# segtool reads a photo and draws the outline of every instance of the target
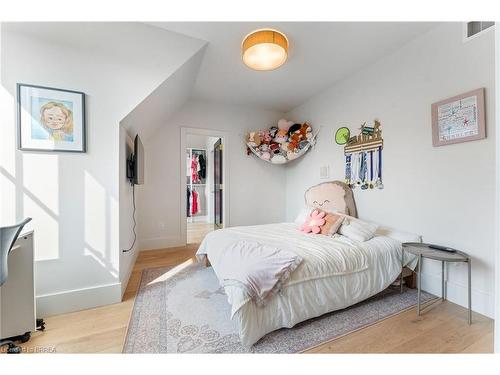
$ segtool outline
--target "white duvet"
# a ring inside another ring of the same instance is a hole
[[[299,322],[350,306],[384,290],[397,278],[401,270],[401,242],[388,236],[377,236],[366,242],[357,242],[339,235],[333,237],[321,235],[306,234],[298,230],[296,224],[290,223],[227,228],[209,233],[200,245],[197,255],[207,255],[216,275],[224,272],[218,265],[228,265],[220,259],[226,248],[233,247],[241,240],[250,240],[283,248],[298,254],[304,260],[281,287],[280,291],[269,300],[265,306],[258,306],[249,296],[245,289],[237,285],[225,285],[225,290],[232,308],[231,318],[237,321],[242,345],[251,346],[267,333],[283,327],[292,327]]]

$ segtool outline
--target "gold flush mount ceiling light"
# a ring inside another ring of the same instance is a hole
[[[273,70],[284,64],[287,59],[288,53],[288,40],[284,34],[278,31],[271,29],[263,29],[254,31],[246,36],[242,43],[242,57],[243,61],[249,68],[260,71],[266,71]]]

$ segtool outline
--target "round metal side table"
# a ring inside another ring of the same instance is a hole
[[[402,250],[402,270],[404,265],[404,253],[405,251],[418,257],[417,285],[418,289],[417,315],[420,315],[421,309],[421,280],[422,262],[423,258],[441,261],[442,265],[442,300],[446,300],[446,294],[445,267],[445,262],[462,262],[467,263],[468,269],[468,324],[472,324],[471,295],[471,259],[469,255],[458,250],[452,252],[435,249],[428,246],[432,244],[420,243],[403,243]],[[401,281],[401,289],[402,287],[402,280]]]

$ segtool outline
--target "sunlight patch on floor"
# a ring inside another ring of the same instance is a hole
[[[161,282],[165,281],[177,274],[186,268],[194,263],[194,259],[190,259],[186,261],[166,272],[157,278],[153,280],[146,285],[152,285]]]

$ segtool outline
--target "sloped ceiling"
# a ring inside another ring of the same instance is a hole
[[[193,90],[192,97],[201,99],[253,106],[287,112],[338,81],[401,47],[412,39],[432,28],[437,23],[411,22],[398,23],[384,22],[274,22],[258,23],[236,22],[158,22],[150,24],[207,41],[208,45]],[[242,63],[240,50],[242,40],[249,32],[263,27],[278,29],[286,34],[290,42],[289,58],[286,64],[277,70],[266,72],[257,72],[248,68]]]
[[[116,67],[115,72],[127,72],[122,79],[131,85],[117,85],[113,87],[106,87],[110,95],[114,95],[119,88],[128,87],[130,92],[123,96],[124,100],[116,117],[122,118],[121,124],[133,135],[137,133],[148,136],[158,124],[153,121],[161,122],[162,117],[169,116],[188,98],[198,72],[205,41],[142,23],[134,22],[127,23],[119,22],[84,22],[70,23],[58,22],[20,23],[2,23],[2,32],[11,32],[31,38],[67,47],[68,54],[73,49],[86,52],[91,57],[98,56]],[[62,88],[78,90],[78,87],[66,87]],[[91,99],[92,93],[87,93]],[[75,70],[75,74],[82,73]],[[66,56],[60,56],[61,60]]]
[[[159,126],[160,126],[178,110],[189,98],[191,94],[204,52],[204,47],[202,47],[179,68],[172,74],[149,95],[131,112],[120,122],[131,135],[139,133],[143,139],[149,138]]]

